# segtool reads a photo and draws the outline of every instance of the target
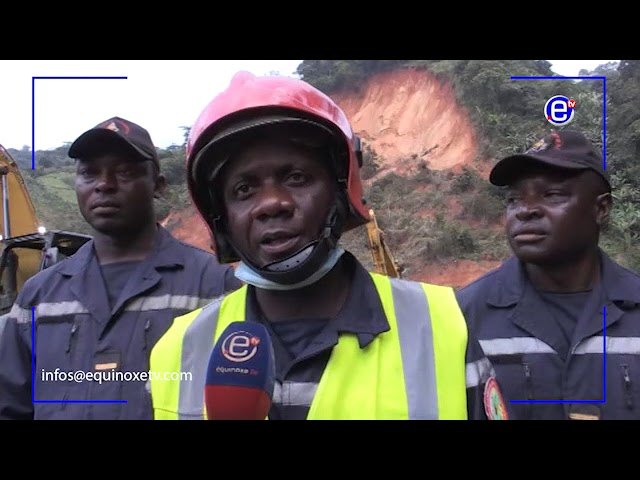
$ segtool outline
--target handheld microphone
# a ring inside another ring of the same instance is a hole
[[[255,322],[243,321],[231,323],[220,336],[214,347],[209,360],[205,388],[205,405],[208,420],[263,420],[267,417],[271,404],[275,379],[275,363],[273,347],[266,326]]]

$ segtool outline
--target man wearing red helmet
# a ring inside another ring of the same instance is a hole
[[[470,336],[451,288],[391,278],[366,271],[356,258],[339,245],[341,234],[368,222],[359,174],[362,158],[359,141],[341,109],[331,99],[302,80],[285,77],[257,77],[243,71],[234,77],[228,89],[213,99],[193,125],[187,145],[188,185],[194,204],[208,225],[220,263],[240,262],[235,275],[247,285],[201,309],[179,317],[151,351],[151,370],[191,372],[191,377],[173,381],[151,381],[155,419],[206,419],[203,394],[211,347],[229,324],[236,321],[262,322],[269,331],[275,353],[276,379],[269,419],[506,419],[507,409],[489,363],[476,340]]]

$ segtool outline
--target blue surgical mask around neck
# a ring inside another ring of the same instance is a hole
[[[280,290],[280,291],[300,289],[316,282],[325,276],[337,263],[341,256],[345,253],[344,249],[340,247],[333,248],[326,260],[321,267],[308,278],[298,283],[287,285],[282,284],[266,279],[260,275],[243,262],[239,264],[235,271],[235,277],[246,283],[262,289],[271,290]]]

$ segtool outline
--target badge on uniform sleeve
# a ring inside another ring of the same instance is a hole
[[[504,400],[497,382],[494,377],[490,377],[485,385],[484,394],[484,406],[486,414],[489,420],[507,420],[508,416],[507,409]]]

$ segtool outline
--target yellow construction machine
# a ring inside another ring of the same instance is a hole
[[[366,225],[368,234],[369,247],[372,253],[374,265],[374,271],[387,276],[401,278],[402,270],[395,260],[384,238],[384,233],[378,225],[373,209],[370,209],[369,212],[371,219]]]
[[[18,166],[7,150],[0,144],[0,213],[1,217],[0,238],[0,332],[2,328],[2,316],[8,313],[27,279],[38,272],[71,255],[92,237],[82,234],[57,230],[47,230],[40,224],[32,201]]]

